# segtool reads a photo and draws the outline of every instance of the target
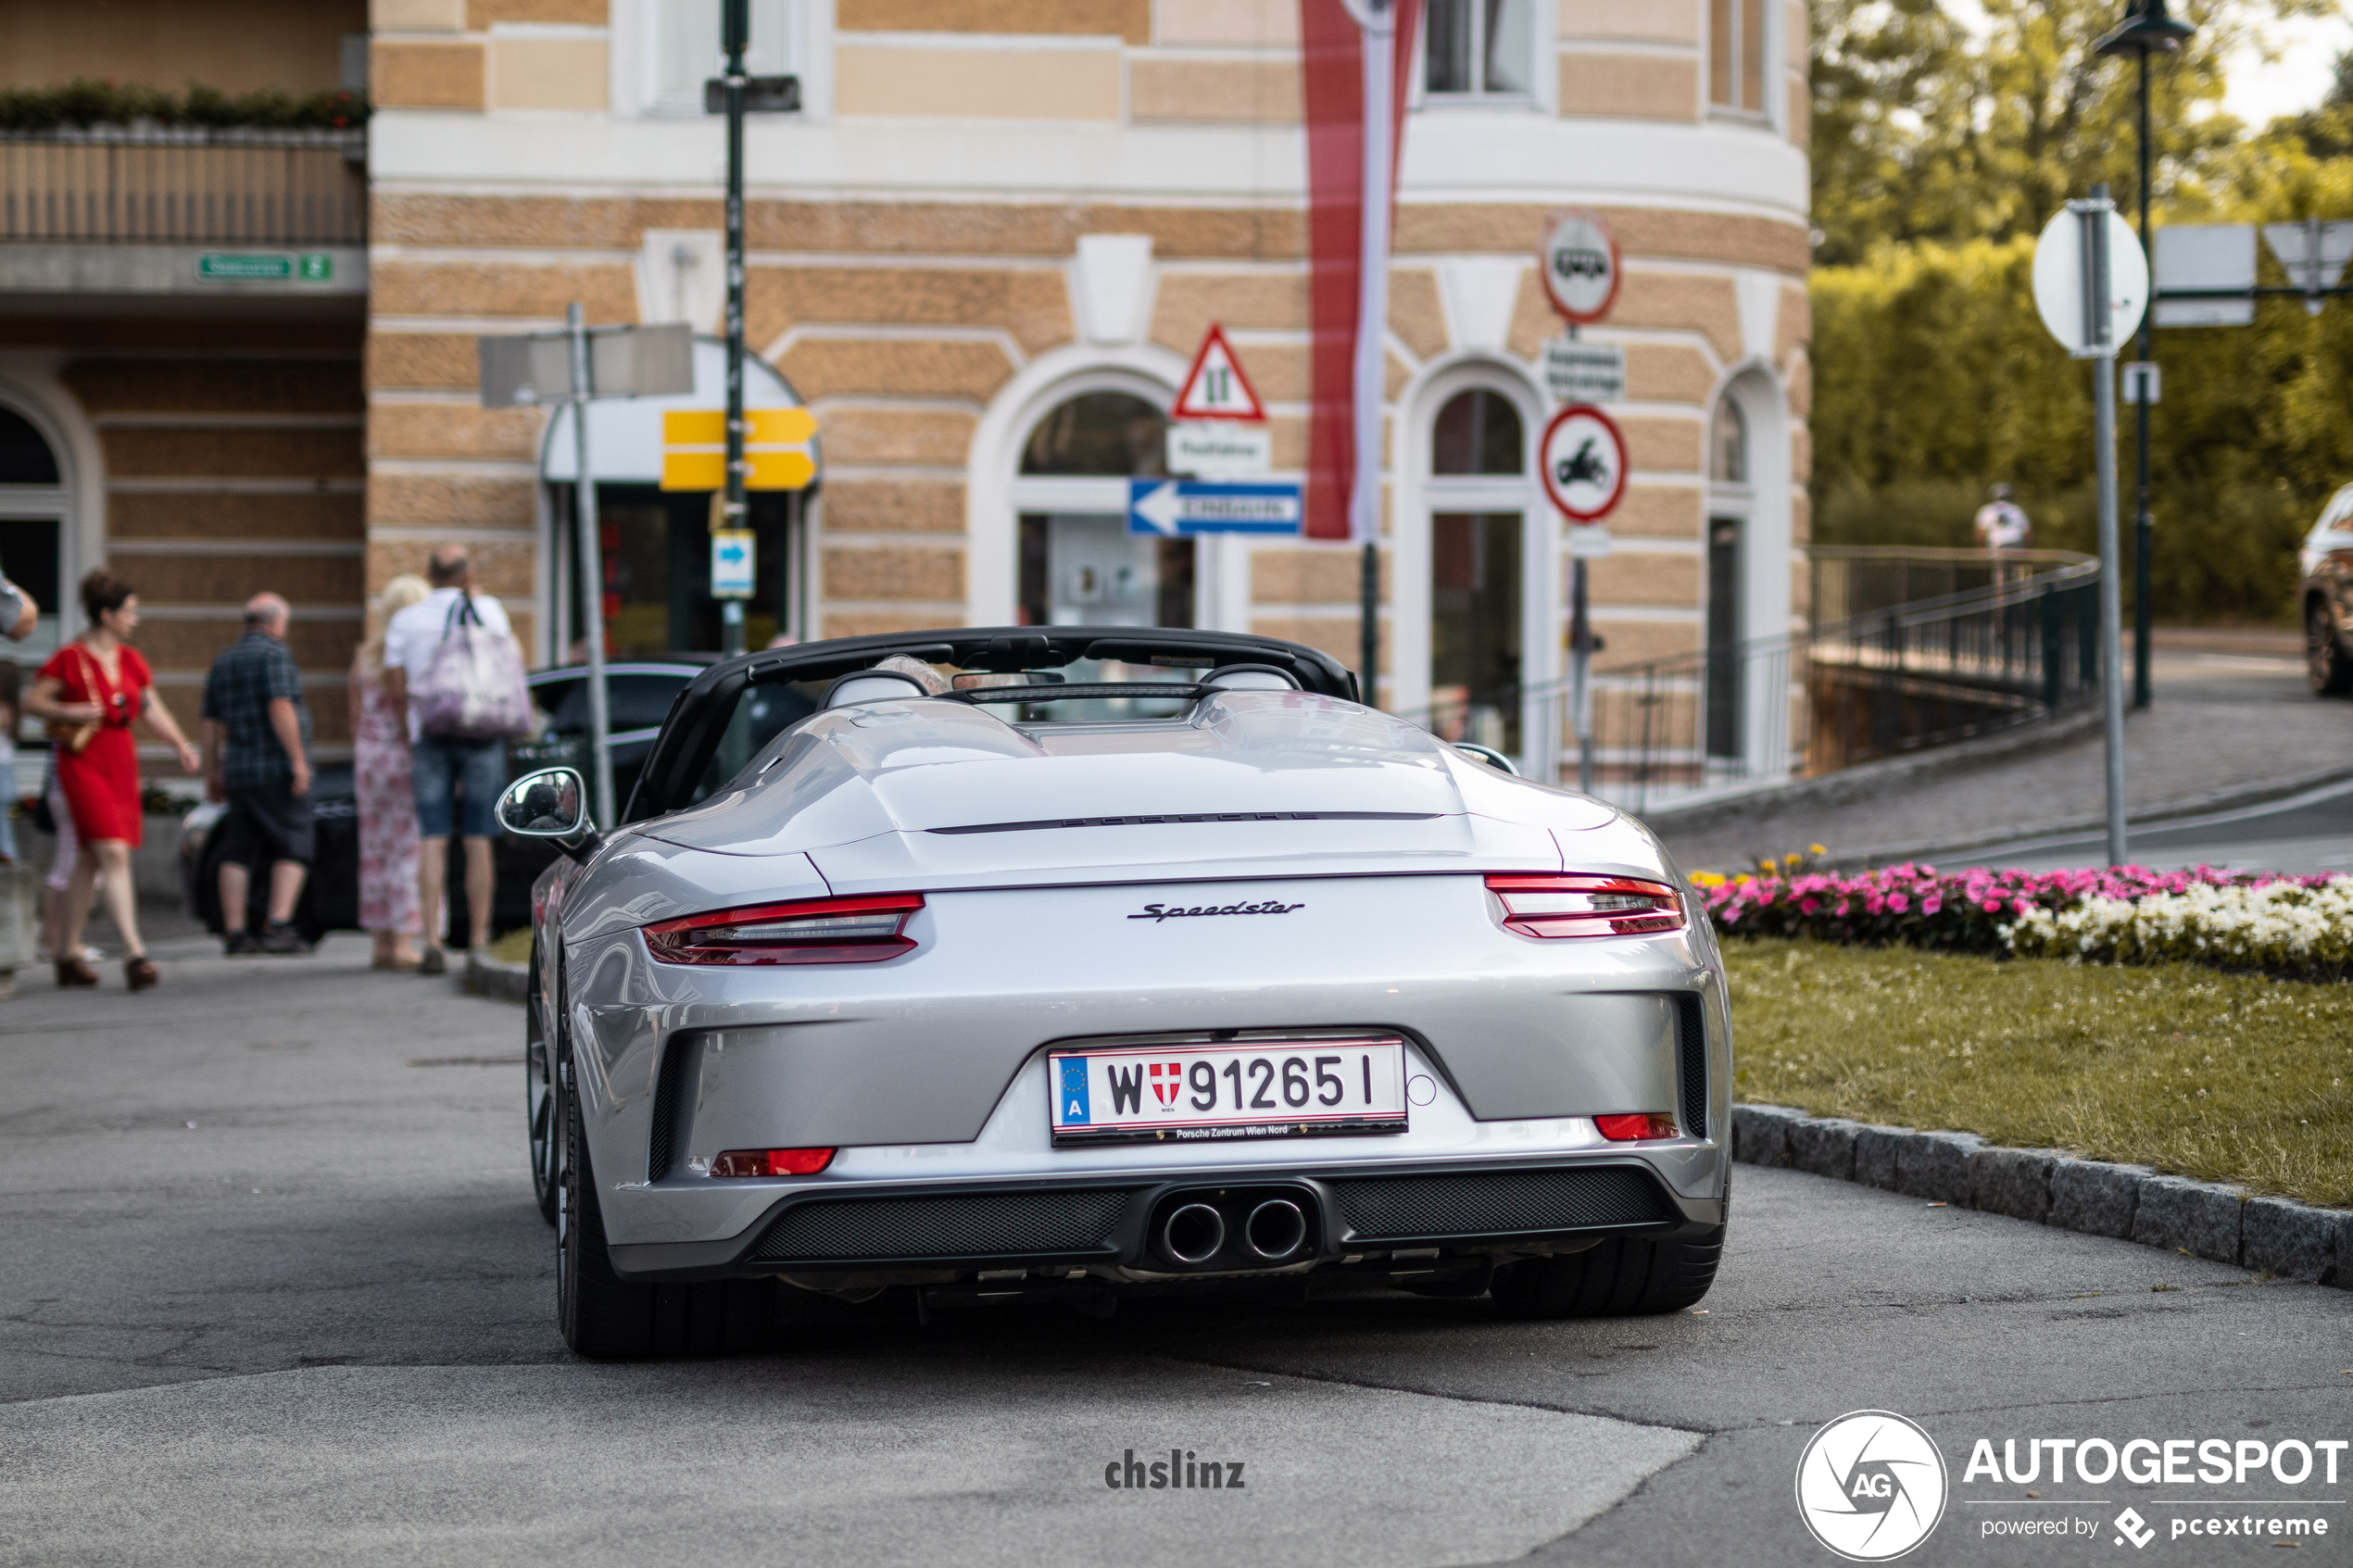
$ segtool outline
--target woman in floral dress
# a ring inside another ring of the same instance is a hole
[[[421,960],[415,940],[422,928],[418,897],[419,828],[411,784],[411,760],[406,717],[390,704],[384,684],[384,626],[396,612],[425,598],[430,591],[422,578],[404,573],[386,584],[378,629],[357,651],[349,684],[359,846],[359,922],[374,939],[373,968],[413,971]]]

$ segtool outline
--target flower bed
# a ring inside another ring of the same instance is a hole
[[[1714,924],[1727,935],[1806,938],[1841,943],[1900,944],[1931,949],[2127,962],[2184,960],[2319,979],[2353,973],[2353,877],[2234,872],[2206,867],[2174,872],[2128,867],[2032,872],[1975,869],[1949,873],[1915,862],[1846,876],[1808,871],[1799,856],[1734,879],[1704,873],[1693,876]]]

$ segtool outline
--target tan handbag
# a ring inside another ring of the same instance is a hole
[[[54,745],[76,755],[82,753],[103,727],[103,721],[94,721],[79,723],[53,719],[46,724],[46,732]],[[92,701],[97,701],[103,675],[85,649],[75,644],[76,650],[85,665]]]

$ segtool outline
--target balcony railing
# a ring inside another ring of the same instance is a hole
[[[0,241],[81,244],[346,245],[365,243],[367,211],[364,132],[101,127],[83,131],[0,133]]]

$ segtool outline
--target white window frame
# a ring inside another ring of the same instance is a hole
[[[1554,55],[1541,46],[1554,33],[1552,5],[1546,0],[1528,0],[1526,56],[1529,86],[1524,90],[1496,91],[1482,87],[1466,92],[1433,92],[1428,88],[1429,17],[1427,6],[1421,12],[1409,85],[1409,108],[1474,109],[1544,107],[1552,87],[1545,67]],[[1478,0],[1466,0],[1472,5],[1473,38],[1472,59],[1475,70],[1483,77],[1485,67],[1484,11]]]
[[[809,117],[817,105],[812,63],[825,56],[815,35],[818,11],[824,11],[828,33],[832,6],[824,0],[751,0],[752,47],[746,53],[749,69],[756,75],[790,74],[801,78],[801,109],[798,118]],[[706,77],[697,77],[692,87],[665,86],[665,42],[673,13],[686,7],[710,11],[715,36],[718,0],[635,0],[638,15],[633,32],[637,44],[636,98],[641,113],[651,119],[701,119],[704,115],[700,82],[719,74],[724,58],[714,50]],[[785,34],[781,60],[765,56],[762,39],[779,30]]]
[[[1762,124],[1778,128],[1781,110],[1775,108],[1772,84],[1780,78],[1780,29],[1776,14],[1781,7],[1781,0],[1761,0],[1760,16],[1764,35],[1757,90],[1764,101],[1755,105],[1717,103],[1712,97],[1713,57],[1703,59],[1703,93],[1708,116],[1751,124]],[[1730,63],[1729,77],[1736,98],[1743,87],[1741,31],[1744,0],[1721,0],[1730,6]],[[1712,15],[1703,18],[1703,55],[1712,49]],[[1710,13],[1717,0],[1709,0]]]

